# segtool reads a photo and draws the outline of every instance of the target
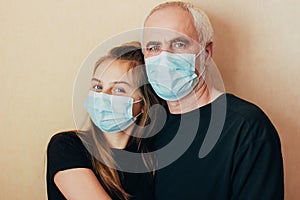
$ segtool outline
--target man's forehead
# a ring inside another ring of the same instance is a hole
[[[175,41],[182,41],[186,40],[192,42],[197,42],[190,37],[184,34],[183,33],[168,29],[158,28],[145,28],[143,31],[143,43],[144,45],[150,42],[154,42],[165,43]]]
[[[146,20],[144,24],[144,28],[148,29],[149,27],[149,31],[145,31],[145,36],[150,37],[152,33],[153,34],[157,35],[162,37],[166,35],[172,37],[172,35],[180,34],[187,35],[192,38],[196,40],[198,40],[198,35],[194,25],[194,21],[193,17],[190,12],[181,8],[177,7],[167,7],[160,10],[158,10],[152,13]],[[152,30],[155,29],[157,30]]]

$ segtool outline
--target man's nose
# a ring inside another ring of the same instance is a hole
[[[166,43],[167,44],[163,44],[160,49],[160,52],[159,53],[163,52],[174,53],[174,52],[170,46],[170,45]]]

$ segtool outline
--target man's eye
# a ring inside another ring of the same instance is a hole
[[[155,51],[153,52],[158,51],[160,50],[160,46],[158,45],[151,45],[147,47],[147,51]]]
[[[185,43],[181,42],[177,42],[173,44],[172,43],[173,48],[177,49],[180,48],[184,48],[186,46]]]

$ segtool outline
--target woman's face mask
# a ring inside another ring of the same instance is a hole
[[[142,104],[134,104],[141,101],[141,97],[133,78],[136,73],[132,71],[138,67],[132,68],[129,64],[129,62],[116,60],[106,60],[99,65],[94,74],[92,81],[92,88],[87,97],[85,103],[85,107],[91,119],[96,126],[103,131],[109,133],[114,133],[125,130],[127,128],[135,121],[137,116],[142,112]]]
[[[85,107],[90,116],[90,117],[93,122],[98,128],[104,132],[109,133],[116,133],[124,130],[134,123],[134,122],[141,113],[134,117],[132,113],[133,104],[142,101],[140,100],[134,102],[132,97],[111,95],[100,92],[101,93],[90,91],[87,98],[85,102]]]

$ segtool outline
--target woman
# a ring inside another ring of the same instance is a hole
[[[122,172],[113,166],[119,165],[114,155],[123,149],[133,152],[143,152],[147,151],[145,143],[140,134],[145,134],[140,127],[147,126],[155,126],[155,121],[149,119],[149,111],[151,106],[160,102],[155,94],[149,84],[145,84],[146,77],[146,73],[143,67],[143,55],[140,48],[135,43],[123,45],[112,49],[107,56],[102,57],[96,64],[93,75],[91,90],[85,102],[85,107],[91,120],[91,128],[87,131],[75,131],[59,133],[53,136],[48,144],[47,155],[47,186],[48,198],[57,200],[62,199],[95,199],[99,200],[114,199],[130,200],[135,199],[153,199],[152,173],[132,173]],[[152,162],[148,160],[148,164]]]

